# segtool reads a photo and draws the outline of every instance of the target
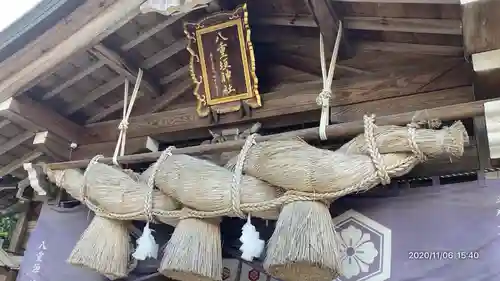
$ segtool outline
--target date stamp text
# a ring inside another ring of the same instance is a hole
[[[475,251],[408,251],[408,259],[411,260],[479,260],[480,256],[479,252]]]

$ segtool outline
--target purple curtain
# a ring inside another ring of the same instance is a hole
[[[42,208],[41,213],[36,226],[30,236],[24,256],[20,268],[17,281],[98,281],[106,279],[99,274],[89,270],[70,265],[66,261],[73,248],[81,235],[88,225],[92,217],[89,213],[88,209],[82,205],[69,209],[56,208],[45,204]]]
[[[500,180],[488,180],[485,185],[479,185],[477,181],[457,184],[407,189],[401,189],[397,196],[381,198],[343,198],[333,204],[334,220],[336,224],[342,258],[343,276],[337,279],[343,281],[382,281],[386,280],[397,281],[500,281],[500,216],[497,216],[497,210],[500,206],[497,202],[500,196]]]

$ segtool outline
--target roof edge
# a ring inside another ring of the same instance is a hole
[[[0,61],[2,61],[42,34],[57,22],[71,13],[79,6],[86,1],[62,0],[42,0],[35,6],[6,28],[0,32]]]

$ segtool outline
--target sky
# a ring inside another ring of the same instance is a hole
[[[3,30],[19,18],[26,12],[36,5],[36,4],[42,0],[18,0],[14,1],[8,0],[0,1],[0,31]]]

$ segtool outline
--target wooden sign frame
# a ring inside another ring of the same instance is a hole
[[[218,114],[239,111],[241,107],[247,105],[251,108],[257,108],[262,105],[258,89],[258,81],[255,71],[255,59],[252,44],[250,40],[250,28],[248,24],[248,15],[246,3],[231,12],[218,13],[203,19],[196,23],[186,23],[183,28],[188,40],[187,49],[191,56],[190,61],[190,75],[195,85],[194,94],[197,99],[197,114],[203,118],[213,112]],[[213,52],[219,53],[219,58],[214,59]]]

